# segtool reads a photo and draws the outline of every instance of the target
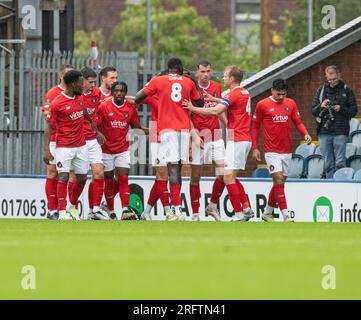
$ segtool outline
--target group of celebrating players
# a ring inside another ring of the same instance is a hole
[[[291,133],[291,121],[307,142],[311,144],[311,138],[302,122],[295,101],[286,97],[287,85],[283,79],[275,80],[272,85],[271,96],[257,103],[251,133],[251,98],[249,92],[240,85],[243,78],[243,72],[236,66],[225,67],[222,83],[227,90],[222,93],[221,85],[213,80],[211,64],[207,61],[199,62],[195,75],[183,68],[181,60],[175,57],[168,60],[168,69],[152,78],[148,84],[133,97],[127,95],[127,83],[117,81],[117,69],[105,66],[100,72],[101,87],[96,87],[97,73],[88,66],[79,71],[68,65],[61,68],[60,76],[61,82],[46,94],[44,112],[46,123],[44,138],[44,160],[47,165],[47,177],[45,187],[49,210],[48,218],[61,220],[80,219],[77,208],[78,200],[84,188],[90,166],[92,177],[88,193],[90,211],[88,217],[95,220],[135,220],[138,216],[128,207],[130,194],[128,179],[130,160],[128,132],[130,127],[150,136],[150,160],[156,171],[156,178],[150,193],[147,205],[141,217],[145,220],[152,220],[151,212],[157,200],[161,200],[167,221],[185,221],[181,206],[182,163],[191,164],[190,193],[193,221],[199,221],[200,197],[200,180],[203,164],[214,164],[216,174],[210,201],[204,213],[218,221],[222,220],[216,205],[226,187],[235,214],[231,221],[248,221],[254,217],[244,187],[237,177],[240,170],[244,170],[249,152],[253,149],[253,157],[261,162],[261,156],[258,146],[259,129],[263,126],[265,160],[273,179],[273,184],[262,220],[269,222],[274,221],[273,211],[278,205],[285,221],[292,221],[287,206],[284,187],[292,154]],[[136,107],[144,103],[151,107],[151,120],[149,129],[140,126]],[[114,198],[118,192],[121,200],[122,211],[118,218],[114,208]],[[220,124],[220,120],[227,129],[227,142],[225,147]],[[103,194],[106,202],[106,211],[101,209]]]

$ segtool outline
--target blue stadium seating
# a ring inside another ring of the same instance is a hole
[[[269,172],[268,168],[259,168],[255,170],[254,170],[252,174],[252,177],[259,178],[267,178],[271,177]]]
[[[347,166],[352,168],[355,172],[361,169],[361,155],[353,155],[347,159]]]
[[[299,145],[296,149],[295,154],[301,155],[302,157],[306,159],[309,156],[313,154],[316,148],[315,144],[311,143],[310,145],[304,144]]]
[[[314,154],[307,157],[306,161],[306,165],[307,169],[306,170],[307,174],[307,178],[311,179],[322,178],[324,175],[324,160],[322,156],[317,154]]]
[[[293,154],[292,157],[290,164],[289,172],[288,177],[293,178],[300,178],[303,176],[305,167],[304,162],[304,158],[301,156],[297,154]]]
[[[354,170],[351,168],[349,168],[345,167],[347,168],[342,168],[336,171],[334,175],[334,179],[339,180],[352,180],[354,174]]]
[[[361,169],[356,172],[355,173],[353,177],[354,180],[361,180]]]
[[[357,150],[357,146],[352,143],[347,143],[346,146],[346,158],[350,158],[351,156],[355,155]]]
[[[350,142],[351,142],[358,147],[361,147],[361,130],[355,130],[357,131],[353,131],[350,135]]]
[[[360,127],[360,123],[357,119],[353,118],[350,121],[350,128],[349,135],[351,135],[351,133],[359,129]]]

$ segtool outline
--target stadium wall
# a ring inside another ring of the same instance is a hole
[[[286,186],[288,205],[296,222],[361,222],[361,210],[358,206],[361,202],[361,184],[357,182],[315,180],[289,179]],[[45,219],[47,212],[44,190],[45,176],[0,176],[0,218],[13,219],[19,218],[26,219]],[[261,221],[261,214],[266,205],[266,200],[272,184],[271,179],[249,179],[241,179],[249,198],[250,203],[256,215],[253,221]],[[129,180],[131,191],[131,204],[135,211],[142,212],[145,205],[155,177],[138,177],[132,176]],[[214,178],[202,178],[201,183],[201,200],[200,217],[202,221],[210,221],[212,219],[204,216],[205,207],[210,198]],[[187,220],[191,220],[191,208],[189,196],[189,179],[183,179],[182,198],[183,211],[187,216]],[[228,196],[225,191],[220,200],[220,211],[222,220],[227,221],[232,215],[232,207]],[[88,208],[87,195],[88,183],[79,201],[79,209],[83,218],[87,218]],[[166,220],[161,205],[158,200],[156,209],[152,214],[154,220]],[[120,209],[120,199],[116,196],[115,207],[119,217]],[[282,221],[278,209],[275,211],[277,221]]]

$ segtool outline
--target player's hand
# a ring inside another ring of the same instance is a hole
[[[133,96],[125,96],[125,100],[129,103],[135,105],[135,97]]]
[[[312,140],[311,136],[309,135],[305,135],[305,137],[304,138],[307,144],[307,145],[311,144]]]
[[[103,145],[105,141],[106,140],[104,135],[102,133],[98,131],[96,136],[97,140],[100,145]]]
[[[192,112],[193,111],[196,109],[190,101],[185,101],[183,107],[183,108]]]
[[[252,153],[252,157],[258,161],[260,162],[262,161],[260,151],[258,149],[254,149]]]
[[[212,102],[214,102],[219,103],[221,100],[222,102],[222,100],[213,96],[207,92],[206,91],[203,93],[206,98]]]
[[[51,163],[49,162],[54,160],[54,158],[50,152],[51,151],[47,150],[43,152],[45,153],[44,154],[43,158],[44,162],[48,165],[50,164]]]

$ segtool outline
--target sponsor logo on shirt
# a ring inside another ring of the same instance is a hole
[[[125,122],[118,120],[113,120],[115,121],[111,121],[110,123],[113,128],[125,128],[127,126],[127,122]]]
[[[70,117],[72,120],[76,120],[82,117],[83,117],[83,111],[79,111],[77,112],[73,112],[70,116]]]
[[[272,117],[273,122],[279,123],[283,123],[288,121],[288,116],[276,115]]]
[[[66,110],[70,110],[71,108],[71,106],[67,106],[66,109]]]
[[[272,108],[268,111],[272,112],[276,109]]]
[[[111,117],[115,114],[113,112],[112,112],[107,115]]]

